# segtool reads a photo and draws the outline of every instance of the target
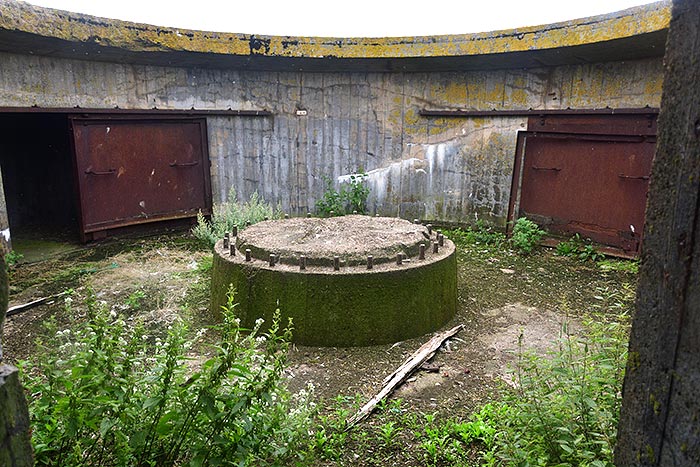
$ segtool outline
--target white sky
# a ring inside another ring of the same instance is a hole
[[[435,1],[393,0],[138,0],[29,0],[32,4],[112,18],[163,26],[214,31],[268,35],[323,36],[338,37],[379,37],[470,33],[544,24],[610,12],[652,2],[648,0],[439,0]]]

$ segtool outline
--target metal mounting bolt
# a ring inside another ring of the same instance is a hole
[[[245,252],[245,260],[246,262],[250,262],[251,260],[251,251],[250,249],[246,249]]]

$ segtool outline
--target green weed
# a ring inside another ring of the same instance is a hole
[[[505,234],[497,230],[492,226],[488,225],[479,219],[472,227],[465,229],[457,228],[446,232],[447,236],[454,241],[465,244],[488,245],[499,248],[505,245],[507,240]]]
[[[215,355],[193,370],[187,365],[187,352],[196,341],[187,340],[187,327],[178,321],[171,327],[163,341],[150,339],[143,327],[128,325],[123,319],[113,316],[91,296],[87,300],[88,321],[83,324],[76,323],[40,346],[41,350],[32,361],[22,364],[23,378],[28,391],[33,431],[32,438],[37,465],[56,466],[108,465],[123,466],[282,465],[293,462],[306,438],[313,409],[306,393],[294,398],[284,386],[282,376],[291,330],[280,328],[278,312],[269,332],[263,334],[261,320],[252,331],[244,333],[239,326],[232,292],[223,311],[224,320],[217,330],[222,339],[213,349]]]
[[[15,250],[10,250],[4,257],[6,265],[8,268],[12,267],[16,265],[21,261],[24,256],[22,253],[18,252]]]
[[[556,253],[561,256],[568,256],[583,261],[598,261],[605,258],[604,254],[598,252],[588,239],[584,239],[577,233],[568,240],[558,243],[556,247]]]
[[[544,230],[540,229],[538,225],[532,221],[524,217],[520,217],[515,223],[510,240],[511,245],[518,253],[525,254],[530,254],[539,243],[546,233]]]
[[[230,232],[234,226],[242,228],[248,224],[252,225],[265,219],[281,218],[283,215],[279,206],[275,209],[272,205],[264,202],[257,192],[253,193],[248,201],[243,203],[238,202],[234,189],[232,187],[227,202],[215,205],[213,209],[213,213],[209,222],[200,212],[197,217],[197,224],[192,230],[193,235],[202,242],[211,246],[223,237],[225,232]]]
[[[130,294],[127,298],[124,303],[126,307],[133,311],[137,311],[141,309],[146,298],[146,293],[142,290],[136,290]]]
[[[598,267],[603,271],[616,271],[625,272],[633,274],[637,274],[639,271],[639,260],[610,259],[605,259],[598,262]]]
[[[326,188],[320,199],[316,203],[316,212],[323,217],[328,217],[332,215],[340,215],[349,214],[355,212],[362,214],[366,213],[367,205],[367,201],[370,190],[366,183],[367,175],[363,173],[351,175],[348,183],[342,185],[340,191],[335,190],[333,179],[323,176]]]
[[[627,353],[627,325],[617,323],[595,323],[588,324],[589,334],[585,337],[575,337],[565,332],[557,347],[544,358],[521,349],[515,374],[516,388],[508,393],[501,402],[492,404],[493,410],[484,417],[484,422],[496,431],[483,439],[487,448],[483,455],[485,465],[541,465],[606,467],[613,465],[613,452],[621,402],[621,389]]]

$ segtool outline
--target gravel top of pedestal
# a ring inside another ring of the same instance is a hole
[[[264,260],[271,254],[277,255],[281,263],[296,264],[300,255],[305,255],[309,264],[327,261],[334,256],[338,256],[349,265],[365,263],[368,255],[373,255],[375,263],[394,261],[397,253],[402,252],[410,256],[416,255],[420,244],[430,245],[428,230],[425,226],[397,218],[350,215],[341,217],[325,218],[295,218],[260,222],[240,232],[236,240],[236,245],[239,250],[251,249],[253,257]]]

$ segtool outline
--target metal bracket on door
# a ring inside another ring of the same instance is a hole
[[[638,180],[649,180],[649,176],[630,176],[622,174],[618,174],[618,177],[623,179]]]
[[[116,173],[116,169],[111,168],[106,171],[95,171],[91,168],[87,168],[84,173],[90,175],[111,175]]]
[[[170,167],[190,167],[195,166],[199,164],[199,161],[197,161],[181,163],[174,161],[169,164]]]
[[[553,171],[557,172],[561,170],[561,168],[555,167],[544,167],[532,166],[531,168],[534,170]]]

